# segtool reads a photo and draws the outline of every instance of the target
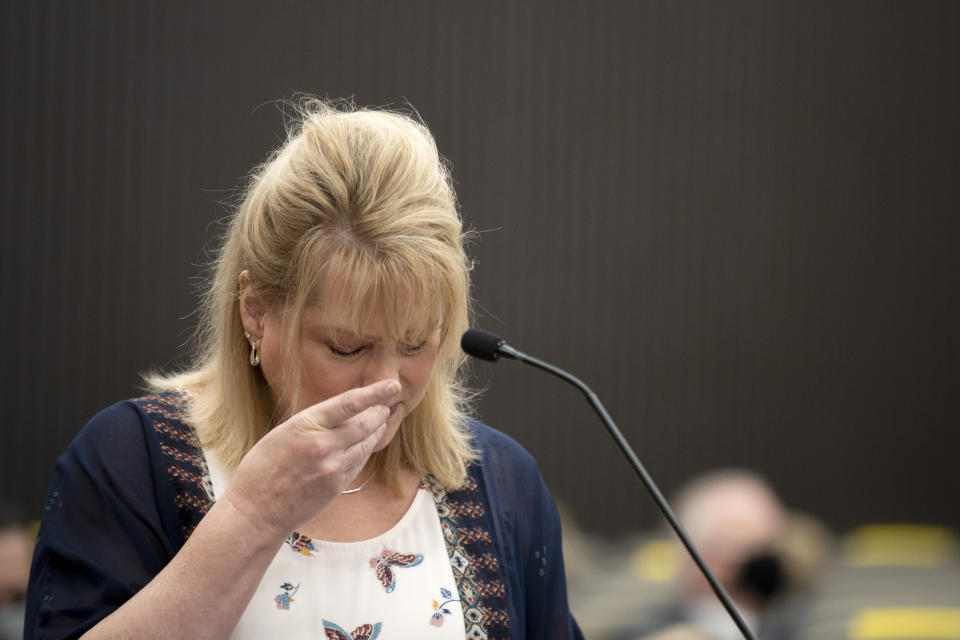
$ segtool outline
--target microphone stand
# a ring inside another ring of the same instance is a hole
[[[594,392],[580,379],[561,369],[517,350],[502,342],[496,347],[500,355],[524,362],[562,379],[577,387],[586,397],[603,422],[608,431],[628,460],[665,517],[709,583],[712,589],[746,640],[757,640],[723,587],[715,577],[690,540],[660,491]]]

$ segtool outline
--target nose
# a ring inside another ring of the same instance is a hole
[[[402,357],[395,349],[379,349],[377,353],[368,361],[368,365],[364,371],[364,378],[363,382],[364,386],[368,385],[381,380],[389,379],[400,380]]]

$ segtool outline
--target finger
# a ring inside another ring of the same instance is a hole
[[[358,468],[363,466],[373,452],[387,426],[386,421],[365,435],[366,436],[345,449],[344,454],[344,461],[348,468]]]
[[[313,424],[327,428],[335,427],[356,416],[367,409],[378,404],[387,404],[400,390],[400,383],[395,380],[385,380],[363,387],[351,389],[310,407],[304,410],[305,417]]]
[[[372,432],[389,419],[390,411],[387,407],[379,405],[370,408],[340,425],[329,429],[314,427],[315,429],[323,431],[326,438],[332,438],[328,442],[334,443],[334,447],[342,451],[366,438]]]

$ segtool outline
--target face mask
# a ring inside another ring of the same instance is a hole
[[[781,592],[784,585],[785,579],[782,563],[777,555],[771,552],[764,552],[753,555],[741,566],[737,580],[737,587],[750,593],[759,600],[764,603],[770,600]]]

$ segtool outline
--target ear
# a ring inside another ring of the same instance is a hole
[[[263,333],[263,319],[266,309],[262,299],[254,290],[248,271],[244,270],[239,274],[238,285],[239,307],[243,329],[249,335],[251,340],[261,340]]]

